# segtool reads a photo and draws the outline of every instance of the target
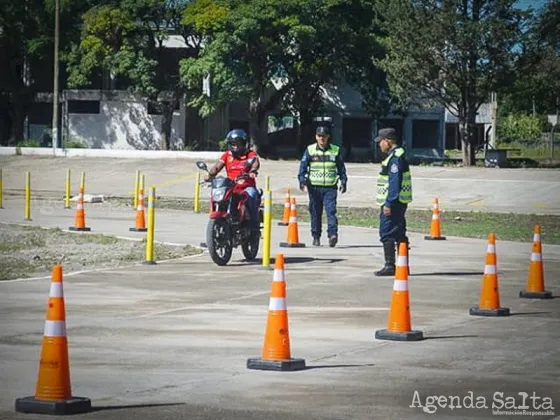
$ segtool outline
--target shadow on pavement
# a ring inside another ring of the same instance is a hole
[[[436,339],[446,339],[465,338],[475,338],[479,336],[475,335],[443,335],[439,336],[435,335],[436,336],[425,336],[424,338],[425,340]]]
[[[469,275],[476,276],[480,276],[484,275],[484,271],[468,272],[461,272],[457,271],[459,272],[442,272],[420,273],[416,274],[411,272],[410,276],[418,277],[423,276],[471,276]]]
[[[316,262],[335,263],[345,261],[347,260],[343,258],[326,258],[304,257],[293,257],[285,256],[284,260],[286,264],[294,264]],[[243,260],[229,263],[228,266],[255,266],[262,265],[262,257],[253,261],[249,261]],[[275,263],[275,258],[271,257],[270,261],[271,269]]]
[[[383,246],[381,245],[371,245],[363,244],[361,245],[337,245],[336,248],[343,249],[364,248],[383,248]]]
[[[315,369],[334,368],[355,367],[371,367],[376,365],[372,363],[368,364],[343,364],[323,365],[306,365],[305,370]]]
[[[169,406],[174,406],[185,405],[185,403],[162,403],[158,404],[154,403],[152,404],[137,404],[125,405],[103,406],[92,406],[91,410],[92,412],[112,410],[128,409],[141,408],[162,407]]]
[[[548,314],[552,313],[553,312],[545,311],[539,311],[537,312],[510,312],[510,316],[514,316],[529,315]]]

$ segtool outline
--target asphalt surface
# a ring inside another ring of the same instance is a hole
[[[454,210],[552,214],[560,215],[560,169],[503,169],[498,168],[413,166],[412,170],[414,198],[411,208],[431,209],[434,197],[438,196],[442,210]],[[31,171],[32,193],[60,197],[64,194],[66,171],[70,168],[72,177],[72,193],[77,194],[82,170],[86,175],[86,193],[106,195],[132,196],[135,180],[135,172],[139,169],[145,176],[147,185],[155,185],[157,194],[162,196],[193,197],[196,168],[195,161],[187,159],[84,158],[62,158],[19,156],[0,156],[0,165],[3,169],[5,194],[23,196],[25,172]],[[379,171],[379,164],[366,164],[348,163],[347,167],[349,178],[347,194],[339,195],[339,206],[371,206],[375,196],[375,180]],[[264,186],[266,176],[270,176],[273,200],[282,203],[286,189],[290,187],[299,204],[307,203],[307,194],[298,191],[297,174],[299,163],[295,161],[277,161],[267,160],[262,163],[258,186]],[[203,189],[203,194],[208,195],[208,191]]]
[[[306,248],[279,248],[278,243],[285,240],[286,228],[273,225],[272,256],[282,251],[286,258],[286,274],[292,357],[304,358],[308,369],[296,372],[267,372],[246,369],[247,358],[260,356],[266,320],[272,271],[262,268],[261,262],[245,263],[238,249],[228,267],[215,267],[207,254],[148,266],[140,264],[115,270],[65,273],[64,283],[73,395],[91,398],[94,412],[73,417],[81,419],[379,419],[438,418],[471,419],[494,418],[491,404],[516,396],[515,407],[521,408],[520,392],[551,399],[554,415],[499,415],[503,418],[552,418],[560,413],[560,307],[558,299],[540,301],[518,298],[519,290],[524,290],[532,244],[497,241],[500,304],[511,309],[510,317],[493,318],[469,316],[469,309],[478,303],[487,241],[448,237],[446,241],[425,241],[421,235],[411,234],[410,309],[413,329],[422,331],[426,339],[417,343],[374,340],[375,330],[386,328],[393,278],[376,278],[371,273],[382,264],[382,252],[375,229],[341,228],[338,247],[311,248],[308,225],[300,223],[300,237]],[[34,394],[50,278],[0,282],[0,419],[50,418],[14,413],[14,399]],[[204,239],[206,214],[158,209],[156,215],[156,241],[197,245]],[[6,195],[0,221],[66,229],[73,224],[74,210],[61,209],[58,202],[35,202],[31,222],[23,222],[23,200]],[[95,232],[142,239],[145,234],[128,232],[135,212],[103,205],[86,205],[86,224]],[[560,297],[560,246],[544,245],[545,288]],[[131,180],[130,167],[114,166],[112,175],[102,175],[104,168],[91,163],[89,182],[99,194],[110,189],[101,181],[112,177],[125,192]],[[556,189],[536,171],[518,179],[534,193],[535,185],[548,185],[547,205],[555,205],[559,197],[550,196]],[[487,404],[485,408],[452,408],[428,404],[428,396],[458,399],[468,407],[471,401]],[[33,179],[46,186],[45,178],[61,177],[66,165],[50,163],[53,170]],[[527,411],[540,408],[527,399]],[[164,173],[171,163],[158,162]],[[9,174],[8,187],[14,187],[16,181]],[[528,185],[531,176],[542,180]],[[487,195],[484,200],[491,203],[495,196]]]

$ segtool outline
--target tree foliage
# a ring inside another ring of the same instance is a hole
[[[517,66],[516,77],[515,81],[508,90],[501,105],[504,107],[504,112],[514,112],[529,113],[534,111],[540,114],[556,113],[560,103],[560,0],[550,0],[536,15],[529,28],[523,44],[522,54]]]
[[[83,16],[83,25],[81,41],[74,46],[68,57],[69,76],[68,83],[70,87],[81,88],[88,86],[95,71],[104,71],[111,75],[112,88],[125,84],[131,91],[145,96],[162,111],[162,148],[168,149],[173,110],[182,92],[182,86],[178,72],[164,68],[164,42],[172,34],[181,34],[187,44],[195,54],[199,45],[193,42],[192,28],[182,26],[181,17],[186,4],[178,0],[120,0],[90,8]],[[162,95],[169,91],[172,95]]]
[[[514,7],[515,0],[380,0],[378,5],[379,21],[386,33],[384,43],[388,52],[386,58],[380,61],[380,66],[387,72],[389,85],[392,92],[404,106],[434,104],[444,105],[458,117],[463,148],[463,164],[475,165],[473,135],[476,114],[481,104],[487,102],[492,91],[499,91],[512,80],[514,66],[517,55],[515,48],[521,40],[525,14]]]
[[[50,64],[54,49],[54,18],[55,4],[54,0],[29,0],[25,1],[4,1],[0,10],[0,76],[0,112],[4,107],[11,121],[11,142],[23,141],[24,120],[28,112],[29,107],[38,91],[37,80],[52,73],[52,68],[45,69],[45,62]],[[88,0],[70,1],[61,0],[60,9],[60,48],[64,49],[79,36],[79,32],[76,28],[79,24],[79,15],[90,7]]]

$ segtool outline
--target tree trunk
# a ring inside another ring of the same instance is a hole
[[[249,124],[249,131],[250,141],[252,145],[253,150],[258,153],[259,146],[262,144],[262,138],[259,121],[259,109],[260,102],[259,98],[252,98],[249,105],[249,115],[250,119]]]
[[[27,107],[22,99],[18,94],[14,94],[15,99],[12,103],[13,108],[10,113],[12,122],[11,130],[11,134],[9,143],[16,145],[20,142],[24,140],[24,122],[27,111]]]
[[[474,124],[468,119],[470,118],[460,117],[459,122],[459,131],[462,147],[462,162],[464,166],[475,166],[476,162],[475,156],[476,148],[474,144],[473,130]]]
[[[312,123],[312,117],[306,108],[300,109],[300,120],[299,122],[300,126],[298,131],[297,148],[298,155],[302,155],[307,145],[314,139],[310,136],[312,135],[310,128]]]
[[[461,141],[462,155],[462,160],[463,166],[470,166],[470,146],[468,128],[467,121],[463,118],[459,118],[459,133]]]
[[[171,129],[173,117],[174,106],[173,102],[166,102],[161,103],[162,109],[161,132],[161,146],[160,144],[162,150],[170,150]]]

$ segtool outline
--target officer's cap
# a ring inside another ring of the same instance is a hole
[[[321,135],[330,136],[330,132],[329,127],[325,126],[317,126],[316,130],[316,134],[319,135]]]
[[[375,143],[377,143],[383,139],[387,139],[391,140],[396,141],[398,140],[398,136],[396,130],[393,128],[383,128],[378,131],[378,135],[377,136],[374,140]]]

